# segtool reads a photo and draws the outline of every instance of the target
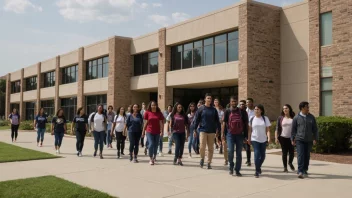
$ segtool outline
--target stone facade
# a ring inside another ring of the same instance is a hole
[[[77,108],[81,107],[85,107],[85,103],[84,88],[84,82],[86,78],[86,63],[84,60],[84,48],[82,47],[78,49],[78,72],[77,89],[78,87],[77,94]]]
[[[37,93],[36,104],[35,114],[38,114],[41,107],[40,93],[40,89],[43,88],[44,80],[43,75],[45,74],[41,74],[41,62],[40,62],[38,63],[37,64],[37,91],[36,89]]]
[[[11,102],[10,104],[11,87],[11,74],[9,74],[11,73],[7,74],[6,79],[6,89],[5,104],[5,117],[7,117],[10,113],[12,111],[10,107]]]
[[[59,96],[59,87],[61,80],[60,76],[61,77],[60,60],[60,56],[58,56],[56,57],[55,70],[55,75],[56,79],[55,84],[55,95],[54,100],[55,108],[55,112],[57,112],[61,105],[60,102],[61,104]]]
[[[25,120],[25,102],[23,102],[23,93],[26,89],[24,75],[24,70],[22,67],[21,72],[21,81],[20,79],[21,84],[20,101],[20,106],[19,104],[20,108],[19,112],[20,114],[20,119],[21,121]]]
[[[239,68],[239,99],[245,99],[249,97],[253,98],[255,104],[264,104],[266,115],[268,115],[270,119],[276,119],[280,110],[280,90],[281,86],[280,81],[280,8],[255,2],[248,2],[240,5],[239,36],[239,59],[240,63]]]

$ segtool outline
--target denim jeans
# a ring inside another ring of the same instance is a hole
[[[142,133],[140,132],[130,132],[128,133],[129,137],[129,140],[130,144],[129,149],[130,155],[134,154],[134,156],[136,159],[138,154],[139,148],[139,141],[141,137]]]
[[[193,132],[194,131],[192,126],[191,128],[190,126],[189,130],[190,134],[188,138],[188,146],[189,154],[191,154],[191,152],[193,144],[194,139]]]
[[[247,162],[251,162],[251,146],[247,143],[242,145],[244,146],[243,147],[246,151]]]
[[[163,149],[163,138],[164,137],[160,136],[158,148],[158,154],[161,153],[162,153]]]
[[[108,130],[107,134],[106,141],[108,145],[112,144],[111,130]]]
[[[94,141],[94,148],[96,152],[98,150],[98,146],[99,144],[99,149],[100,153],[102,153],[104,145],[104,139],[106,134],[105,131],[97,132],[99,131],[93,131]]]
[[[56,146],[61,147],[62,142],[64,135],[64,133],[55,133],[57,132],[54,133],[55,137],[55,148]]]
[[[160,135],[159,133],[157,134],[152,134],[149,132],[146,133],[147,136],[149,156],[151,159],[155,159],[157,155],[158,144],[160,139]]]
[[[309,164],[310,158],[310,154],[312,147],[312,142],[310,142],[296,141],[297,154],[298,168],[298,173],[304,173],[308,171]]]
[[[195,138],[193,137],[193,148],[195,152],[199,153],[200,151],[200,133],[198,129],[196,130],[196,134],[197,136]],[[191,134],[193,135],[193,133]]]
[[[173,138],[175,142],[175,159],[182,159],[183,154],[184,150],[185,140],[186,134],[184,133],[173,133]]]
[[[254,141],[252,141],[252,143],[254,150],[254,159],[255,163],[256,173],[259,173],[261,171],[261,167],[265,159],[266,151],[266,142],[262,143]]]
[[[244,137],[242,134],[234,135],[236,134],[227,133],[227,139],[226,137],[228,149],[228,158],[230,166],[229,169],[232,170],[233,170],[235,165],[234,162],[234,157],[235,147],[236,149],[236,164],[235,171],[238,172],[241,170],[242,160],[242,150]]]
[[[86,131],[80,131],[76,130],[76,138],[77,140],[76,145],[76,149],[78,152],[82,152],[84,144],[85,137],[86,133]]]
[[[172,149],[173,139],[174,141],[173,137],[173,133],[172,132],[168,138],[168,148],[170,152]]]
[[[37,128],[37,143],[38,143],[40,142],[38,141],[43,142],[44,138],[44,136],[46,129],[44,128]]]

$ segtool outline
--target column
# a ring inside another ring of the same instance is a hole
[[[159,48],[158,69],[158,104],[162,111],[166,109],[168,105],[173,103],[173,90],[171,87],[167,87],[166,84],[166,73],[171,70],[171,47],[166,45],[166,28],[163,28],[159,30]]]
[[[43,80],[41,72],[41,62],[37,63],[37,92],[36,109],[36,114],[38,114],[40,110],[41,106],[41,100],[40,91],[43,86]]]
[[[86,78],[86,67],[84,59],[84,48],[82,47],[78,49],[78,77],[77,82],[78,86],[77,95],[77,108],[81,107],[85,107],[84,87],[84,82]]]
[[[54,99],[55,107],[55,112],[59,110],[58,109],[62,106],[61,105],[59,94],[59,87],[61,83],[61,78],[60,61],[60,56],[57,56],[56,59],[55,76],[55,95]]]
[[[10,102],[11,88],[11,75],[9,72],[6,77],[6,88],[5,105],[5,119],[7,119],[7,117],[11,112]]]
[[[21,83],[20,87],[21,85],[20,94],[20,106],[19,104],[20,108],[19,111],[20,115],[20,119],[21,121],[25,120],[25,103],[23,101],[23,93],[26,89],[25,84],[24,74],[24,70],[22,67],[21,72],[21,77],[20,81]]]

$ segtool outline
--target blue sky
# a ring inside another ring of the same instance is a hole
[[[131,37],[136,37],[147,33],[156,31],[160,28],[234,4],[241,0],[0,0],[0,72],[0,76],[48,59],[103,39],[116,35]],[[258,1],[280,6],[288,5],[303,0],[258,0]]]

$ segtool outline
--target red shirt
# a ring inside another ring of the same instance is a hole
[[[154,112],[146,111],[144,114],[144,119],[148,121],[147,127],[146,128],[146,132],[153,134],[160,134],[161,131],[160,126],[160,121],[163,121],[164,119],[164,117],[162,113],[160,112]]]

